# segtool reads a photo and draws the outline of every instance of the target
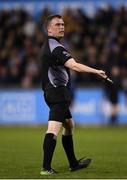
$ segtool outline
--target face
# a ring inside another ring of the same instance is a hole
[[[64,23],[63,19],[59,18],[55,17],[57,18],[52,19],[47,28],[48,32],[48,35],[51,36],[55,37],[59,39],[63,37],[64,35],[64,29],[65,31]]]

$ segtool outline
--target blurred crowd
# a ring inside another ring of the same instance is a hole
[[[62,42],[70,52],[77,61],[95,68],[102,69],[106,71],[109,76],[117,83],[118,83],[120,88],[123,87],[127,92],[127,7],[120,7],[118,10],[114,9],[109,5],[106,9],[99,9],[96,13],[94,17],[88,17],[82,9],[76,9],[74,10],[69,8],[62,11],[62,15],[65,21],[66,29],[65,37]],[[42,12],[37,20],[26,11],[22,9],[0,10],[0,86],[3,87],[24,87],[22,88],[39,87],[41,84],[41,76],[43,76],[43,72],[41,72],[41,60],[39,59],[39,55],[40,49],[43,44],[45,37],[45,31],[43,25],[46,16],[54,13],[50,9],[46,8],[42,10]],[[83,74],[79,73],[73,73],[72,75],[74,80],[77,85],[97,85],[102,81],[96,77],[92,75]]]

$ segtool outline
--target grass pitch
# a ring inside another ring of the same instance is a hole
[[[39,176],[42,159],[42,142],[46,129],[47,128],[42,126],[36,127],[6,127],[2,126],[4,127],[0,127],[0,179],[28,179],[53,178],[51,179],[71,178],[71,179],[75,178],[79,179],[80,178],[86,179],[87,178],[103,178],[101,179],[110,178],[116,178],[120,179],[123,178],[127,178],[127,130],[125,127],[113,128],[102,127],[98,128],[88,127],[90,128],[78,127],[75,128],[74,139],[75,151],[78,158],[85,156],[90,157],[94,160],[89,167],[75,172],[68,172],[68,164],[61,142],[61,133],[59,135],[55,152],[52,165],[59,173],[55,175],[43,177]]]

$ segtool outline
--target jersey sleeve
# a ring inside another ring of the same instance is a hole
[[[68,52],[63,46],[59,46],[55,48],[52,53],[55,57],[56,61],[58,65],[64,65],[66,61],[67,61],[71,58],[73,57],[68,53]]]

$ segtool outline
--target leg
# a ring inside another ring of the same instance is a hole
[[[62,124],[62,122],[56,121],[51,121],[51,119],[48,123],[48,128],[46,133],[49,134],[47,133],[51,133],[55,135],[56,136],[57,136],[61,128]]]
[[[112,125],[118,125],[118,105],[116,104],[112,104],[111,107],[112,107],[111,110],[110,123],[110,125],[114,126]]]
[[[74,122],[72,118],[68,119],[67,118],[63,124],[63,130],[62,134],[65,136],[72,135],[73,130],[74,126]]]
[[[52,159],[56,144],[56,139],[62,125],[62,123],[57,121],[49,121],[48,124],[48,129],[46,133],[43,145],[44,155],[43,164],[43,168],[47,170],[51,170],[51,163]]]
[[[68,120],[64,121],[63,126],[62,141],[63,146],[67,156],[69,163],[70,167],[74,166],[78,164],[78,162],[75,156],[73,142],[72,133],[74,125],[74,121],[71,119],[66,119]]]
[[[89,158],[85,159],[83,158],[79,160],[76,159],[74,151],[73,142],[72,133],[74,125],[74,121],[71,119],[67,119],[63,124],[63,128],[62,143],[68,159],[70,166],[70,170],[73,171],[80,169],[85,168],[91,163],[91,159],[87,159]]]

